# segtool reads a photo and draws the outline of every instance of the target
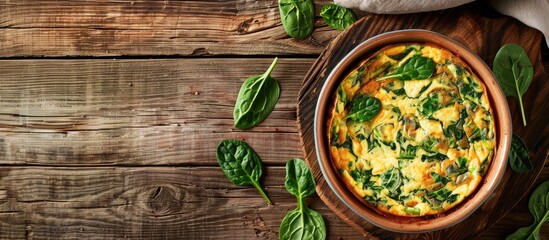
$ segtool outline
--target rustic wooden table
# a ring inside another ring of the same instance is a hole
[[[229,0],[163,1],[138,0],[132,1],[59,1],[1,0],[0,5],[0,169],[0,239],[124,239],[277,239],[279,225],[286,212],[296,206],[295,200],[284,188],[284,164],[289,158],[303,157],[296,128],[296,103],[302,80],[316,58],[340,31],[329,29],[318,16],[319,8],[328,1],[316,1],[315,31],[310,39],[299,41],[290,38],[283,32],[276,0],[260,1]],[[252,130],[244,131],[233,128],[232,112],[237,92],[245,78],[264,72],[275,56],[282,58],[273,75],[281,83],[282,93],[275,110],[265,122]],[[224,138],[245,139],[264,160],[266,173],[261,181],[274,204],[268,207],[254,188],[233,186],[223,175],[215,160],[215,147]],[[500,239],[532,221],[524,198],[502,219],[481,235],[480,239]],[[309,205],[323,215],[328,227],[328,239],[361,239],[365,238],[341,220],[316,197],[308,200]],[[535,186],[549,178],[548,160]],[[544,45],[544,66],[549,70],[549,53]],[[549,238],[549,226],[542,229],[543,237]]]

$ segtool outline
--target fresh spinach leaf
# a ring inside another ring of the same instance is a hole
[[[279,9],[282,23],[286,32],[292,37],[298,39],[304,39],[310,36],[313,30],[314,18],[314,5],[312,0],[278,0]]]
[[[349,9],[331,3],[323,6],[321,10],[320,15],[329,26],[335,29],[340,30],[344,30],[358,20],[353,12]]]
[[[292,239],[305,239],[307,240],[326,239],[326,229],[324,221],[320,213],[308,208],[304,202],[304,198],[313,195],[315,192],[315,181],[311,172],[304,161],[296,158],[288,161],[286,165],[286,170],[285,187],[292,195],[296,196],[298,204],[297,208],[287,213],[281,223],[279,231],[279,239],[283,240]]]
[[[528,153],[528,149],[526,145],[522,139],[517,135],[513,133],[510,151],[509,152],[509,162],[513,170],[518,173],[523,173],[531,171],[533,168],[532,164],[530,161]]]
[[[381,104],[380,100],[374,97],[370,97],[360,94],[353,99],[352,103],[351,108],[348,114],[344,119],[350,118],[354,121],[359,122],[364,122],[368,121],[372,119],[380,112],[381,108]]]
[[[287,213],[282,222],[280,226],[279,233],[279,239],[282,240],[308,240],[325,239],[326,237],[325,224],[321,214],[311,209],[304,205],[301,207],[297,206],[299,207]]]
[[[526,127],[526,119],[524,111],[524,105],[522,101],[522,97],[527,90],[532,80],[534,73],[532,65],[530,60],[524,49],[520,46],[516,44],[506,44],[498,51],[495,57],[493,67],[493,72],[497,80],[505,95],[515,97],[519,102],[523,123]]]
[[[243,84],[240,89],[235,105],[233,114],[234,120],[234,126],[240,129],[249,129],[257,125],[267,118],[274,108],[279,98],[280,92],[280,87],[278,81],[270,76],[278,61],[278,58],[275,58],[268,70],[263,75],[250,77]]]
[[[386,75],[377,79],[379,81],[391,78],[396,78],[400,80],[420,80],[429,78],[433,75],[435,68],[434,61],[430,58],[424,57],[420,55],[415,55],[408,60],[404,64],[397,68],[393,74]]]
[[[505,240],[529,240],[540,239],[540,230],[543,224],[549,221],[549,180],[545,180],[541,185],[536,188],[529,199],[528,208],[534,219],[534,221],[532,225],[518,229],[516,232],[508,236]]]
[[[234,139],[226,139],[219,143],[216,152],[216,157],[219,165],[227,178],[234,184],[242,186],[251,185],[257,189],[268,205],[272,203],[265,193],[260,185],[259,180],[263,172],[262,162],[257,154],[248,144],[243,141]]]
[[[287,162],[286,167],[285,188],[286,186],[287,191],[298,198],[303,198],[311,196],[315,193],[315,181],[313,175],[304,161],[296,158],[297,159],[292,159]]]

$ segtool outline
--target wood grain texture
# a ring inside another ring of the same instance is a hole
[[[276,205],[267,205],[253,187],[237,187],[230,183],[218,168],[204,167],[191,167],[175,168],[171,167],[129,168],[122,167],[88,168],[59,168],[10,167],[0,169],[0,239],[258,239],[277,239],[279,225],[287,211],[294,209],[298,204],[284,188],[284,167],[268,167],[262,181],[267,193]],[[361,239],[360,235],[354,231],[348,231],[348,226],[338,218],[330,214],[330,210],[316,198],[307,199],[309,206],[324,215],[331,236],[339,236],[345,239]]]
[[[314,59],[281,58],[272,76],[279,80],[282,90],[280,99],[274,111],[266,121],[249,131],[242,131],[233,127],[232,111],[237,94],[243,81],[250,76],[262,74],[271,63],[272,58],[240,59],[208,59],[113,60],[5,60],[0,62],[0,164],[77,165],[212,165],[217,164],[214,151],[218,143],[225,138],[244,139],[257,151],[267,164],[282,164],[291,156],[301,156],[296,127],[296,99],[301,80]],[[280,140],[285,144],[276,144]]]
[[[217,55],[275,55],[318,54],[340,32],[327,27],[319,17],[319,12],[323,1],[315,1],[316,15],[315,30],[311,37],[302,41],[291,39],[282,28],[277,0],[259,1],[235,0],[213,1],[208,0],[192,1],[186,0],[152,1],[148,0],[104,1],[69,0],[61,1],[42,1],[22,0],[18,1],[0,0],[0,57],[35,56],[57,57],[62,56],[150,56],[165,55],[194,56]]]
[[[296,206],[295,200],[284,188],[284,163],[290,158],[303,156],[296,127],[296,107],[302,80],[318,56],[339,32],[328,28],[318,16],[321,5],[330,1],[315,1],[315,29],[311,38],[301,41],[291,39],[284,32],[275,0],[252,1],[248,0],[104,0],[100,1],[70,0],[0,0],[0,70],[0,239],[276,239],[279,225],[285,213]],[[249,131],[241,131],[232,127],[232,106],[241,83],[249,76],[262,73],[275,56],[284,56],[272,75],[281,82],[282,94],[275,110],[264,123]],[[215,146],[223,138],[240,138],[251,144],[266,163],[262,183],[275,205],[267,207],[255,189],[231,185],[216,165]],[[524,198],[509,214],[481,235],[480,239],[502,239],[516,228],[527,225],[531,221]],[[322,214],[327,224],[329,239],[366,239],[363,235],[341,220],[317,196],[306,201]],[[488,8],[471,5],[468,10],[490,16]],[[459,39],[481,39],[481,32],[470,35],[454,35]],[[549,178],[549,159],[537,182]],[[369,27],[377,31],[384,26],[384,22],[374,22]],[[543,227],[542,236],[549,239],[549,228]],[[452,20],[447,16],[433,16],[431,19]],[[438,22],[438,29],[453,26]],[[472,27],[482,23],[469,22],[465,27]],[[402,21],[421,21],[407,16]],[[381,239],[392,239],[392,235],[384,234]],[[546,69],[549,65],[549,54],[545,59]],[[531,142],[539,149],[541,143]]]
[[[303,148],[309,165],[312,169],[318,182],[317,191],[324,202],[345,221],[366,235],[370,234],[374,237],[405,239],[455,239],[472,238],[478,236],[505,215],[517,202],[525,194],[525,190],[532,186],[545,163],[549,146],[548,130],[549,115],[545,113],[549,106],[548,98],[549,87],[546,83],[547,77],[541,61],[540,51],[542,36],[540,32],[529,28],[517,21],[506,17],[498,17],[488,18],[473,12],[468,11],[467,7],[436,12],[395,16],[371,15],[364,18],[335,39],[320,56],[306,76],[299,95],[298,112],[298,125]],[[318,95],[329,71],[353,48],[371,36],[388,31],[408,28],[418,28],[432,30],[446,35],[463,44],[475,52],[489,64],[502,44],[513,42],[525,47],[535,68],[535,75],[529,91],[524,97],[524,102],[535,103],[526,108],[526,112],[529,123],[528,127],[522,127],[515,101],[509,98],[511,113],[514,118],[514,131],[525,139],[533,158],[534,172],[518,175],[508,168],[500,184],[488,200],[472,215],[460,223],[448,229],[422,234],[399,234],[383,230],[374,226],[341,203],[322,177],[314,148],[312,121]]]

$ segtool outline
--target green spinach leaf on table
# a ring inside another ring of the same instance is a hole
[[[257,154],[248,144],[243,141],[234,139],[226,139],[219,144],[216,151],[216,157],[219,165],[227,178],[234,184],[242,186],[251,185],[257,189],[268,205],[272,203],[265,193],[260,185],[259,180],[263,173],[262,161]]]
[[[292,37],[298,39],[304,39],[310,36],[313,30],[314,26],[314,5],[312,0],[279,0],[278,2],[281,19],[284,28],[287,33]]]
[[[540,230],[542,226],[545,222],[549,221],[549,180],[545,180],[541,185],[536,188],[529,199],[528,208],[534,219],[534,223],[528,227],[524,227],[519,229],[515,232],[507,237],[506,240],[535,240],[540,239]]]
[[[524,126],[526,126],[526,119],[524,111],[524,104],[522,100],[522,97],[527,90],[532,80],[534,73],[532,65],[530,60],[524,49],[520,46],[516,44],[506,44],[498,51],[495,57],[493,67],[493,72],[497,80],[505,95],[514,97],[518,100]]]
[[[355,14],[351,10],[341,6],[331,3],[333,4],[328,4],[323,6],[321,10],[320,15],[329,26],[335,29],[340,30],[344,30],[358,20]]]
[[[290,239],[309,240],[318,240],[326,238],[326,229],[324,221],[320,213],[308,208],[304,202],[304,198],[311,196],[315,193],[315,181],[311,172],[304,161],[296,158],[288,161],[286,165],[286,171],[285,186],[288,192],[289,192],[297,198],[298,205],[296,209],[288,212],[281,223],[279,231],[279,239],[284,240]]]
[[[513,133],[510,151],[509,152],[509,162],[513,170],[518,173],[523,173],[531,171],[533,167],[528,154],[528,149],[526,145],[522,139],[517,135]]]
[[[254,76],[247,79],[241,87],[236,101],[233,114],[234,122],[234,126],[240,129],[249,129],[256,126],[268,117],[273,110],[279,98],[280,92],[280,87],[278,81],[270,76],[278,61],[278,58],[275,58],[268,70],[262,75]]]

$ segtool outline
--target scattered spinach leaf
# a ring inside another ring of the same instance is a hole
[[[308,167],[303,160],[299,159],[290,159],[286,165],[286,169],[285,186],[288,192],[298,198],[303,198],[311,196],[315,193],[315,189],[316,185],[313,176]]]
[[[522,139],[517,135],[513,133],[510,151],[509,152],[509,162],[513,170],[518,173],[524,173],[532,170],[533,168],[532,164],[530,161],[528,153],[528,149],[526,145]]]
[[[364,122],[368,121],[372,119],[380,112],[381,108],[381,101],[374,97],[370,97],[360,94],[353,99],[352,103],[351,108],[348,114],[344,119],[350,118],[354,121],[359,122]]]
[[[278,58],[275,58],[268,70],[262,75],[254,76],[247,79],[241,87],[236,101],[233,114],[234,120],[234,126],[240,129],[249,129],[257,125],[267,118],[274,108],[279,98],[280,92],[280,87],[278,81],[270,76],[278,61]]]
[[[216,152],[216,157],[219,165],[227,178],[234,184],[242,186],[251,185],[257,189],[268,205],[272,203],[265,193],[260,185],[259,180],[263,172],[262,162],[257,154],[248,144],[243,141],[234,139],[226,139],[219,143]]]
[[[524,111],[524,105],[522,101],[522,97],[527,90],[530,84],[534,74],[533,68],[530,60],[524,49],[520,46],[516,44],[506,44],[498,51],[495,57],[493,67],[493,72],[497,80],[505,95],[515,97],[519,102],[523,123],[526,127],[526,119]]]
[[[296,196],[298,204],[297,208],[287,213],[281,223],[279,231],[279,239],[283,240],[290,239],[305,239],[307,240],[326,239],[326,229],[324,221],[320,213],[308,208],[304,202],[304,198],[313,195],[315,192],[315,181],[311,172],[303,160],[295,158],[288,161],[286,167],[285,187],[292,195]]]
[[[518,229],[516,232],[508,236],[505,240],[527,240],[540,239],[540,230],[543,224],[549,221],[549,180],[545,180],[541,185],[536,188],[529,199],[528,208],[534,219],[534,221],[532,225]]]
[[[332,3],[323,6],[321,10],[320,15],[329,26],[335,29],[340,30],[344,30],[358,20],[355,14],[351,10],[341,6]]]
[[[396,78],[400,80],[419,80],[426,79],[432,76],[434,72],[435,68],[434,61],[430,58],[424,57],[420,55],[415,55],[408,60],[404,64],[397,68],[393,74],[386,75],[377,79],[379,81],[391,78]]]
[[[312,0],[278,0],[279,9],[283,26],[286,32],[292,37],[298,39],[304,39],[310,36],[313,30],[314,18],[314,5]]]

